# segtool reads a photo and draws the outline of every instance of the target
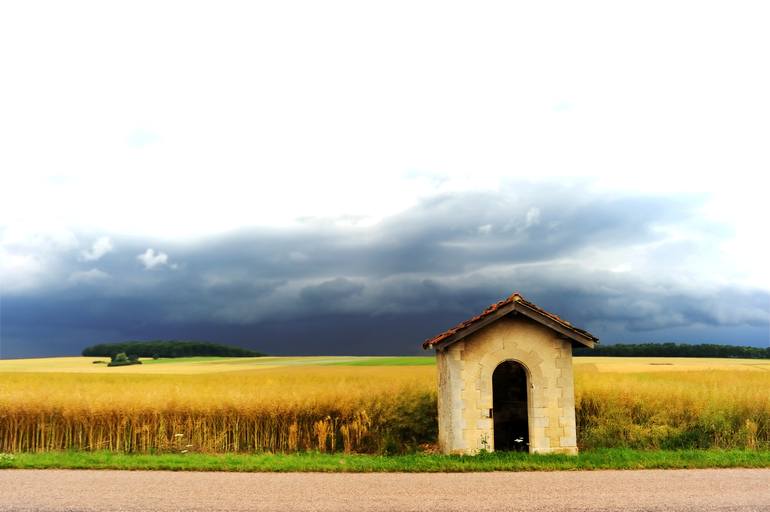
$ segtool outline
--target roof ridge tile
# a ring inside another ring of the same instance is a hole
[[[486,308],[483,312],[458,324],[451,328],[423,342],[423,348],[427,349],[456,334],[462,331],[488,316],[501,308],[514,302],[521,304],[554,321],[569,330],[593,341],[599,340],[587,331],[575,327],[569,322],[552,313],[546,311],[533,303],[528,301],[519,292],[515,292],[505,299],[492,304]]]

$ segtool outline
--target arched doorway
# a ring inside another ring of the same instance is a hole
[[[513,361],[504,361],[496,367],[492,375],[493,393],[493,409],[494,447],[496,451],[529,451],[528,398],[527,374],[523,365]]]

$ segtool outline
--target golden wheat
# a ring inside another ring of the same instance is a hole
[[[435,370],[431,367],[328,367],[288,367],[250,372],[191,375],[88,375],[68,373],[8,373],[0,376],[0,451],[39,451],[63,449],[136,451],[140,452],[191,449],[210,452],[239,451],[290,451],[303,450],[336,451],[340,446],[346,451],[383,451],[388,441],[404,423],[425,423],[410,416],[425,413],[435,401]],[[402,437],[394,441],[418,443],[429,440],[416,431],[412,439]],[[429,427],[425,435],[432,436]]]
[[[702,369],[634,371],[601,371],[590,365],[577,365],[575,373],[576,401],[579,438],[582,447],[627,446],[641,448],[770,448],[770,371],[745,369]]]
[[[436,441],[436,374],[432,366],[311,366],[330,359],[266,361],[255,370],[253,362],[218,361],[163,364],[109,371],[80,357],[61,362],[64,372],[55,372],[56,363],[45,359],[45,373],[31,373],[33,362],[17,363],[13,370],[0,363],[0,452],[39,451],[69,449],[138,452],[170,451],[241,452],[261,451],[280,452],[304,451],[389,452]],[[698,448],[717,447],[770,448],[770,363],[763,361],[658,359],[582,358],[575,360],[576,407],[580,447],[624,446],[640,448]]]

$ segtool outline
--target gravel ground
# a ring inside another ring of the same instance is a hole
[[[556,472],[442,473],[425,474],[390,473],[358,474],[332,473],[241,473],[77,470],[0,470],[0,511],[244,511],[249,510],[280,511],[329,511],[442,510],[505,511],[602,510],[647,511],[670,510],[687,511],[770,510],[770,470],[739,469],[709,470],[668,470]]]

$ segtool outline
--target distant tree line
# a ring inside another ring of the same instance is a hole
[[[573,356],[607,356],[630,357],[701,357],[770,359],[770,347],[766,348],[712,344],[688,344],[666,343],[643,343],[639,344],[627,344],[597,345],[595,349],[582,348],[574,348]]]
[[[251,350],[237,347],[208,342],[165,340],[157,340],[155,341],[133,341],[99,344],[84,348],[81,355],[91,357],[113,357],[121,353],[137,357],[173,358],[178,357],[207,356],[250,357],[264,356],[264,354]]]

